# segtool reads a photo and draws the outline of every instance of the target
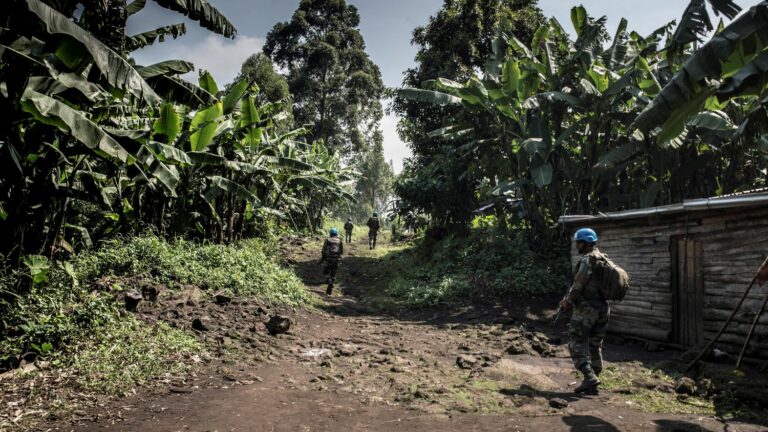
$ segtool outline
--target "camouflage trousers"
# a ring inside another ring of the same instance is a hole
[[[574,305],[573,314],[569,326],[569,349],[572,360],[576,369],[585,374],[594,371],[599,374],[603,367],[602,346],[605,337],[610,316],[610,307],[607,302],[600,300],[594,301],[582,301]]]

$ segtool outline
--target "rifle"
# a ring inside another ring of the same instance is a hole
[[[556,312],[556,314],[554,318],[553,317],[552,325],[556,325],[562,313],[562,308],[559,306]]]
[[[552,322],[552,325],[555,325],[558,321],[563,311],[561,306],[558,306],[558,308]],[[571,285],[568,290],[567,295],[563,298],[567,298],[570,295],[573,285]]]

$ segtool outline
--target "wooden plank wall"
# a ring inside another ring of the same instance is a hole
[[[675,295],[672,282],[672,243],[677,237],[686,235],[686,216],[678,216],[673,218],[642,219],[630,221],[602,222],[591,225],[600,235],[599,249],[630,273],[631,288],[624,301],[615,303],[609,331],[653,340],[674,342],[673,321]],[[702,243],[703,251],[704,309],[704,339],[711,339],[730,314],[768,252],[768,207],[738,210],[697,212],[688,215],[688,237]],[[722,337],[720,347],[734,353],[740,350],[750,325],[768,291],[768,286],[755,287],[736,318]],[[748,356],[768,359],[768,312],[759,321]],[[573,246],[571,259],[576,263],[579,258]],[[574,231],[582,226],[572,226]]]

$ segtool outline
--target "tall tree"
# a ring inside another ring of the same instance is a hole
[[[264,51],[279,67],[287,71],[287,80],[295,101],[294,115],[298,124],[312,124],[311,138],[324,140],[331,149],[347,154],[363,150],[374,139],[383,110],[380,101],[384,88],[379,68],[370,59],[365,50],[365,43],[358,28],[360,19],[357,9],[342,0],[302,0],[290,21],[276,24],[268,35]]]
[[[360,175],[356,185],[357,202],[365,207],[365,213],[369,213],[372,210],[378,210],[383,209],[386,205],[390,195],[394,174],[392,167],[387,162],[384,156],[382,139],[381,134],[377,134],[374,143],[367,151],[360,155],[356,167]]]
[[[259,103],[277,102],[285,100],[291,96],[288,84],[285,78],[276,71],[272,62],[264,53],[259,53],[251,55],[242,65],[240,73],[233,83],[241,82],[244,79],[258,86],[260,90],[259,96]]]
[[[405,71],[404,87],[423,87],[422,83],[442,77],[460,82],[466,81],[479,70],[484,70],[486,61],[493,54],[493,45],[500,23],[506,22],[513,35],[526,44],[531,43],[535,32],[545,20],[535,0],[444,0],[443,6],[426,26],[415,28],[411,42],[418,47],[417,66]],[[396,187],[401,198],[433,216],[434,222],[439,225],[466,225],[477,204],[474,193],[476,179],[468,172],[471,159],[463,156],[466,151],[461,150],[466,142],[459,139],[448,142],[443,139],[431,137],[429,133],[456,119],[460,111],[454,106],[435,106],[396,96],[391,107],[400,118],[398,129],[402,139],[410,145],[413,155]]]
[[[260,90],[256,96],[258,103],[262,105],[270,103],[274,104],[281,103],[285,106],[291,106],[293,99],[288,84],[285,78],[275,70],[274,65],[268,56],[263,53],[252,54],[242,65],[240,73],[228,88],[244,80],[257,86]],[[292,110],[289,109],[285,111],[285,118],[276,122],[278,131],[286,132],[294,127],[295,123]]]

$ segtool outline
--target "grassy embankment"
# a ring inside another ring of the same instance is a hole
[[[173,290],[183,285],[195,285],[210,293],[227,292],[237,297],[254,297],[276,304],[297,306],[311,303],[310,297],[294,273],[280,264],[276,240],[246,240],[230,246],[203,245],[181,240],[170,242],[154,237],[140,237],[132,239],[105,243],[96,251],[84,252],[65,262],[49,263],[39,260],[27,269],[8,272],[0,276],[0,292],[22,292],[4,295],[0,301],[1,328],[0,361],[8,367],[17,366],[22,359],[42,361],[55,368],[68,369],[82,388],[110,394],[123,394],[158,374],[180,372],[190,368],[190,357],[203,354],[204,348],[191,333],[160,323],[148,326],[124,310],[121,298],[137,279],[164,285]]]

